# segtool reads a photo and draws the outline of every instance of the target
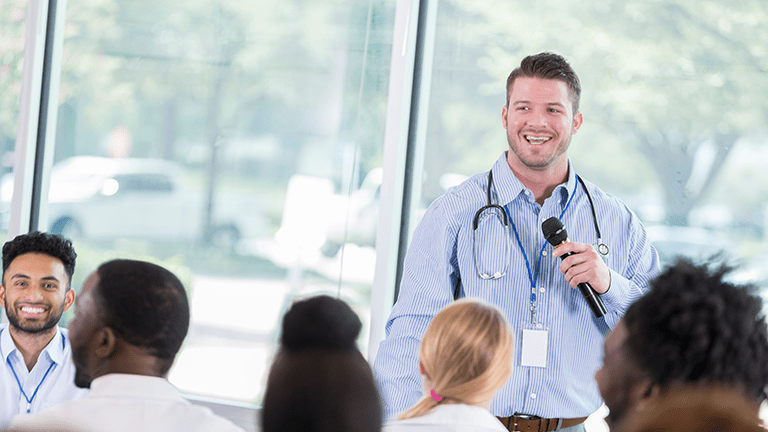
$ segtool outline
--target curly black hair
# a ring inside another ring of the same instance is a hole
[[[710,264],[697,265],[686,259],[680,259],[651,282],[651,290],[631,305],[623,318],[628,331],[625,347],[641,368],[662,388],[677,383],[709,383],[731,385],[762,401],[768,398],[768,330],[762,308],[762,299],[754,294],[756,288],[751,285],[736,285],[726,281],[723,277],[733,269],[723,265],[716,267]]]
[[[170,271],[158,265],[143,261],[123,259],[116,259],[101,264],[96,271],[98,283],[94,293],[101,307],[100,315],[104,325],[110,327],[124,340],[133,345],[146,348],[154,356],[164,361],[160,371],[165,374],[170,368],[188,332],[190,321],[190,309],[186,291],[181,281]]]
[[[4,280],[5,272],[16,257],[28,253],[40,253],[48,255],[61,260],[68,276],[67,287],[67,291],[69,289],[75,269],[77,255],[70,240],[58,234],[53,234],[36,231],[19,235],[4,244],[2,251],[3,280]]]

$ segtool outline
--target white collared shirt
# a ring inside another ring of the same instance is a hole
[[[0,429],[6,427],[14,415],[27,412],[34,413],[54,406],[62,402],[83,397],[89,390],[79,388],[74,385],[75,368],[71,358],[71,348],[67,335],[67,330],[58,327],[53,338],[40,354],[34,367],[28,371],[22,355],[16,347],[6,323],[0,329],[0,352],[2,363],[0,367]],[[20,391],[19,382],[23,388],[26,396]],[[32,400],[28,403],[27,398]]]
[[[36,414],[15,417],[12,422],[12,426],[20,430],[48,430],[61,429],[85,432],[229,432],[245,432],[241,428],[225,418],[217,416],[208,408],[192,404],[184,398],[178,390],[164,378],[141,375],[119,374],[108,374],[92,380],[90,393],[84,398],[63,403],[53,408]]]
[[[404,420],[393,421],[384,425],[383,432],[485,432],[506,432],[507,430],[498,419],[486,409],[482,407],[459,404],[441,404],[422,416]]]

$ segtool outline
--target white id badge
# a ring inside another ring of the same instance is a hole
[[[522,328],[521,366],[536,367],[546,368],[547,363],[548,341],[548,328],[540,324],[525,323]]]

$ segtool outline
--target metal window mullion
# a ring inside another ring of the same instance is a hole
[[[61,65],[61,53],[63,42],[63,25],[66,7],[66,0],[30,0],[28,4],[23,71],[17,136],[14,159],[14,186],[8,232],[10,238],[24,232],[48,228],[40,221],[45,221],[50,171],[52,165],[58,107],[58,95]]]
[[[426,118],[428,104],[437,4],[437,0],[398,0],[396,6],[395,26],[390,73],[383,161],[384,174],[379,203],[379,217],[376,240],[376,264],[371,299],[371,318],[368,357],[371,362],[376,354],[379,343],[384,337],[384,327],[399,287],[403,260],[411,232],[410,224],[412,205],[420,200]]]

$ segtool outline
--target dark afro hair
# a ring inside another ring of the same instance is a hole
[[[299,351],[319,349],[348,350],[355,348],[355,342],[361,330],[362,325],[360,319],[348,305],[341,300],[325,295],[321,295],[295,302],[283,318],[281,342],[283,348],[292,351]]]
[[[66,272],[68,276],[67,289],[69,289],[75,269],[76,259],[77,255],[70,240],[58,234],[53,234],[35,231],[29,233],[16,236],[14,239],[5,243],[2,250],[3,280],[6,271],[14,259],[20,255],[28,253],[42,253],[58,259],[63,263]]]
[[[166,361],[163,373],[168,371],[187,334],[190,321],[190,311],[187,295],[182,283],[173,273],[158,265],[143,261],[116,259],[102,264],[97,270],[98,280],[97,297],[102,307],[102,316],[104,325],[110,327],[124,340],[133,345],[145,348],[155,357]]]
[[[707,383],[734,386],[761,401],[767,398],[768,374],[768,336],[761,298],[753,294],[754,286],[737,286],[722,279],[731,270],[723,265],[715,269],[710,265],[696,265],[686,259],[680,259],[652,281],[650,290],[629,307],[623,319],[628,330],[626,346],[628,352],[659,386],[665,388],[671,384],[686,383]]]

